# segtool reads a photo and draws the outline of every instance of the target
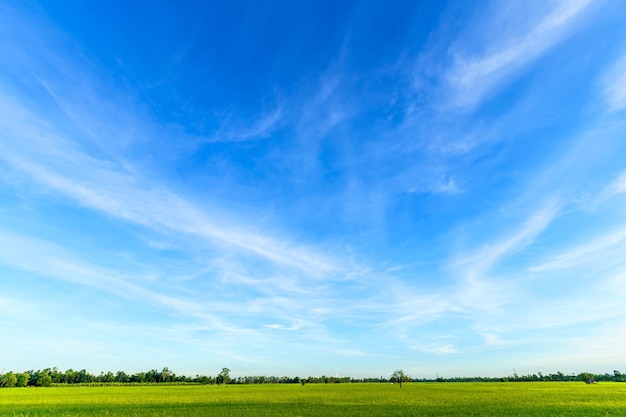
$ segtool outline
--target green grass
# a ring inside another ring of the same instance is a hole
[[[315,384],[305,385],[155,386],[70,387],[0,389],[0,417],[34,417],[105,416],[109,417],[172,416],[368,416],[595,416],[626,416],[626,384],[606,383],[591,385],[579,383],[411,383],[400,389],[397,385],[379,384]]]

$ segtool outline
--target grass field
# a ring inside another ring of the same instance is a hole
[[[21,388],[0,389],[0,417],[138,416],[324,416],[554,416],[626,416],[626,383],[606,383],[590,385],[577,383],[411,383],[400,389],[397,385],[375,384],[245,385],[213,386],[140,386]]]

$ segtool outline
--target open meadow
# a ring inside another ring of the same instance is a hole
[[[402,390],[398,385],[382,384],[311,384],[304,386],[294,384],[207,386],[195,385],[78,387],[74,386],[43,388],[16,388],[0,390],[0,417],[34,417],[105,416],[109,417],[178,416],[383,416],[611,416],[626,416],[626,384],[608,383],[588,385],[581,383],[407,383]]]

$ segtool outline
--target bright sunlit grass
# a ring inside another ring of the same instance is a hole
[[[138,416],[325,416],[588,416],[620,416],[626,414],[626,385],[618,383],[604,383],[590,386],[580,383],[411,383],[401,389],[396,385],[380,384],[272,385],[188,386],[132,386],[98,387],[19,388],[0,390],[0,417]]]

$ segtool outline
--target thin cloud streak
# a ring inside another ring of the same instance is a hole
[[[623,253],[623,250],[626,246],[626,229],[625,229],[599,237],[588,243],[555,256],[548,262],[529,268],[529,272],[539,272],[572,268],[584,264],[604,258],[608,255],[614,255],[618,253]]]
[[[537,211],[524,223],[520,229],[516,231],[510,236],[503,238],[493,245],[489,245],[468,257],[462,257],[454,263],[456,269],[466,271],[463,275],[470,288],[477,287],[484,287],[487,283],[489,270],[506,257],[521,250],[531,244],[550,224],[558,213],[559,205],[556,201],[551,201],[542,208]]]
[[[31,118],[35,123],[26,131],[21,123],[16,126],[9,120],[0,121],[10,131],[23,133],[13,140],[30,142],[32,154],[24,154],[9,151],[0,156],[13,168],[27,175],[35,181],[76,200],[86,206],[115,217],[148,227],[158,232],[164,229],[193,235],[252,252],[272,262],[300,269],[315,277],[342,269],[330,261],[303,248],[287,247],[284,243],[259,235],[222,227],[209,220],[204,213],[191,203],[164,189],[120,169],[112,170],[111,164],[96,160],[71,147],[70,143],[57,139],[48,132],[36,130],[37,119],[33,114]],[[34,165],[28,160],[38,160],[40,164]],[[54,152],[48,152],[53,146]]]
[[[118,151],[105,144],[106,154],[96,158],[86,152],[86,143],[75,141],[65,127],[67,120],[63,120],[50,111],[36,113],[6,91],[0,83],[0,93],[6,110],[0,122],[12,146],[0,156],[11,167],[50,189],[60,192],[86,206],[108,215],[148,227],[158,232],[166,230],[188,234],[226,247],[230,246],[253,253],[273,263],[299,269],[316,278],[345,269],[328,257],[288,241],[283,241],[229,225],[224,226],[224,219],[212,219],[205,212],[215,213],[220,210],[214,207],[200,208],[164,187],[148,180],[138,167],[118,156]],[[89,138],[99,144],[110,143],[112,138],[126,138],[122,141],[142,141],[151,133],[140,112],[132,108],[132,103],[120,103],[112,107],[107,99],[98,97],[90,80],[97,81],[88,73],[79,74],[59,52],[40,46],[39,54],[52,55],[56,77],[52,82],[36,76],[36,80],[72,123],[76,123]],[[273,113],[259,121],[242,136],[250,137],[267,134],[280,120],[282,111],[279,106]],[[82,79],[82,88],[88,91],[86,97],[76,94],[74,78]],[[21,63],[35,74],[41,71],[37,63],[25,61]],[[46,31],[45,27],[35,32],[42,36]],[[94,110],[85,115],[84,108]],[[29,81],[28,71],[23,79]],[[73,100],[67,100],[63,91]],[[240,219],[240,225],[247,222]]]
[[[608,188],[607,190],[611,193],[626,193],[626,172],[625,172],[619,176]]]
[[[226,117],[221,126],[214,135],[204,141],[206,143],[237,142],[242,142],[263,139],[269,137],[279,125],[283,118],[284,114],[282,106],[278,106],[272,111],[261,115],[258,119],[250,121],[239,121],[235,122],[231,121],[229,117]]]
[[[0,231],[0,246],[2,250],[0,257],[4,263],[25,271],[77,284],[105,290],[118,296],[138,301],[146,302],[170,309],[193,317],[201,319],[217,329],[225,329],[229,328],[219,318],[207,313],[206,308],[194,303],[147,289],[132,282],[132,277],[121,276],[116,272],[104,269],[98,266],[89,264],[73,257],[64,250],[56,245],[38,240],[6,232]]]
[[[253,305],[246,308],[215,298],[206,299],[202,302],[189,300],[187,296],[179,291],[177,295],[172,295],[172,289],[166,286],[160,290],[149,289],[150,282],[139,283],[136,278],[83,261],[59,246],[54,244],[0,230],[0,260],[6,265],[30,273],[82,286],[98,289],[137,303],[152,305],[171,315],[182,315],[184,321],[195,320],[202,325],[195,330],[217,333],[225,337],[243,337],[259,342],[268,343],[271,338],[269,334],[265,335],[261,326],[251,325],[235,325],[232,320],[251,312],[264,317],[274,317],[293,322],[290,327],[278,324],[263,326],[270,330],[303,331],[315,339],[316,324],[299,319],[293,319],[294,315],[305,313],[293,307],[302,306],[302,311],[309,302],[307,298],[290,301],[294,306],[290,307],[284,300],[264,299],[259,309]],[[201,340],[193,331],[188,336]],[[285,306],[280,309],[272,308],[273,304]],[[231,317],[230,321],[223,319],[225,315]]]
[[[502,39],[497,37],[493,39],[494,45],[490,49],[494,49],[488,55],[476,57],[465,57],[463,51],[453,51],[455,58],[453,67],[447,74],[446,78],[453,92],[452,103],[455,107],[470,110],[480,103],[483,98],[491,93],[497,86],[502,84],[505,77],[527,64],[537,59],[563,39],[566,32],[592,1],[580,0],[578,1],[562,1],[551,13],[544,17],[540,16],[534,17],[537,23],[521,36],[517,35]],[[506,16],[507,19],[515,19],[515,16]]]
[[[622,57],[603,77],[605,86],[603,92],[605,100],[609,108],[609,110],[614,112],[626,110],[626,57]]]

